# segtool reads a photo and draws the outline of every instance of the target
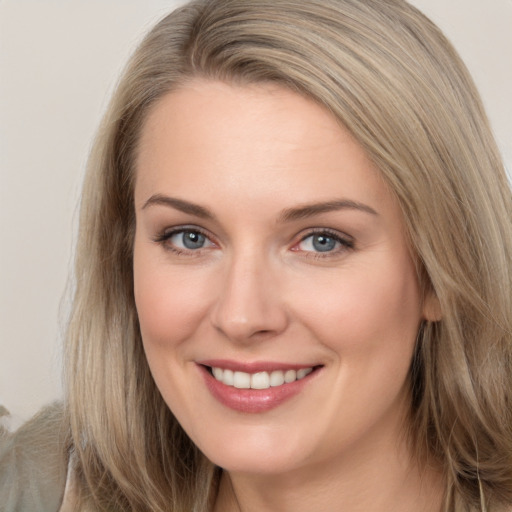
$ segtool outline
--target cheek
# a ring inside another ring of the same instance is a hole
[[[186,269],[169,265],[161,261],[162,257],[144,254],[143,250],[134,251],[134,287],[135,299],[142,337],[145,346],[156,346],[172,348],[191,336],[207,310],[210,300],[214,292],[214,286],[206,271],[187,272]]]
[[[335,447],[341,442],[349,442],[388,415],[388,411],[401,414],[407,406],[409,387],[407,381],[417,334],[421,319],[420,296],[413,267],[406,260],[385,266],[387,272],[381,272],[379,266],[354,268],[340,276],[338,286],[331,280],[316,279],[316,291],[302,300],[300,304],[302,318],[309,330],[330,352],[332,361],[332,379],[329,385],[335,392],[323,398],[325,415],[318,411],[318,426],[335,423],[339,430],[325,432],[325,436]],[[350,426],[345,425],[347,416],[351,418]]]
[[[362,266],[346,269],[337,276],[317,276],[308,288],[308,293],[294,293],[294,297],[301,297],[294,302],[305,324],[326,344],[336,352],[360,353],[366,357],[373,351],[380,352],[408,348],[412,351],[421,319],[420,295],[413,266],[409,259],[404,257],[389,261],[385,261],[380,265]]]

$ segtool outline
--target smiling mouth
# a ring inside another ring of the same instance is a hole
[[[311,386],[317,375],[321,373],[324,368],[323,364],[307,366],[303,365],[285,364],[269,361],[262,361],[246,363],[220,359],[196,362],[201,371],[206,386],[215,399],[228,408],[240,413],[265,413],[280,406],[294,397],[301,394],[305,388]]]
[[[264,371],[250,373],[217,367],[206,367],[210,374],[218,381],[227,386],[239,389],[245,389],[264,390],[273,387],[279,387],[303,379],[321,366],[314,366],[312,367],[306,367],[298,369],[276,370],[270,372]]]

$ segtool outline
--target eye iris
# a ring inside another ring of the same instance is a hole
[[[336,245],[336,241],[334,238],[323,235],[315,235],[313,238],[312,243],[315,250],[321,252],[325,252],[330,251],[334,249]]]
[[[183,233],[183,245],[188,249],[196,249],[201,248],[204,244],[205,240],[205,236],[197,232],[189,231]]]

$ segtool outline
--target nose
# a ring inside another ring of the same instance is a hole
[[[263,255],[245,253],[239,257],[233,258],[220,278],[221,282],[218,297],[212,309],[211,318],[214,328],[231,341],[242,343],[272,338],[283,332],[288,324],[288,319],[277,269],[273,267]]]

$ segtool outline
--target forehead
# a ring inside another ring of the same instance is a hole
[[[166,192],[190,194],[192,189],[196,195],[207,201],[215,195],[228,201],[248,193],[251,199],[268,195],[268,189],[292,196],[296,202],[327,199],[334,194],[355,194],[374,203],[389,200],[390,193],[379,172],[356,141],[327,110],[313,101],[283,87],[271,84],[237,85],[199,80],[166,95],[152,107],[142,131],[137,162],[136,203],[149,194]]]
[[[151,109],[142,130],[139,159],[149,159],[162,138],[167,136],[167,143],[174,142],[176,146],[189,147],[199,142],[205,151],[213,144],[217,155],[222,148],[217,147],[219,140],[223,141],[222,147],[232,152],[238,150],[239,154],[257,151],[262,148],[268,151],[279,148],[282,152],[286,145],[298,152],[297,141],[317,143],[322,139],[326,144],[340,138],[340,127],[336,119],[314,101],[276,84],[264,83],[245,85],[233,85],[216,81],[196,80],[164,96]],[[249,149],[245,143],[248,137],[252,137]],[[310,144],[300,146],[307,150]]]

